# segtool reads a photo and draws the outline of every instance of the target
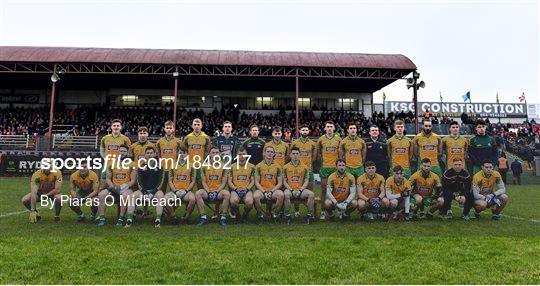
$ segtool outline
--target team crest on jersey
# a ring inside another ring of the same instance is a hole
[[[196,150],[202,149],[202,145],[200,144],[193,144],[192,146],[191,144],[191,149]]]
[[[462,148],[456,147],[452,148],[451,149],[451,153],[454,154],[461,154],[462,152]]]
[[[179,174],[181,175],[177,175],[176,178],[177,180],[182,181],[186,180],[187,178],[187,176],[183,174]]]
[[[299,182],[300,180],[300,176],[291,176],[291,181],[294,182]]]
[[[406,152],[406,148],[402,147],[397,147],[399,148],[395,148],[395,153],[398,154],[405,154]]]
[[[434,146],[436,145],[429,144],[425,144],[427,145],[423,145],[422,148],[425,151],[434,151],[436,147]]]
[[[361,152],[357,149],[351,149],[350,151],[349,149],[349,154],[353,155],[357,155]]]
[[[171,154],[175,153],[172,151],[174,150],[170,148],[167,148],[163,149],[163,154]]]
[[[326,152],[336,152],[337,148],[333,146],[329,146],[325,148]]]

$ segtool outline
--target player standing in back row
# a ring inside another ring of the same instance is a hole
[[[431,131],[433,126],[431,120],[423,120],[422,125],[423,131],[416,135],[413,140],[413,148],[416,160],[418,165],[417,170],[421,169],[421,161],[426,158],[430,159],[431,165],[431,171],[435,172],[440,178],[442,175],[442,171],[439,162],[439,158],[442,153],[442,147],[441,138],[435,133]]]
[[[321,158],[321,167],[319,172],[321,179],[321,202],[326,202],[326,195],[327,185],[328,179],[330,175],[336,172],[336,163],[339,158],[339,148],[341,140],[334,132],[335,128],[333,121],[327,121],[325,124],[325,134],[320,137],[317,142],[317,153]],[[322,210],[320,218],[322,220],[326,220],[326,211]]]

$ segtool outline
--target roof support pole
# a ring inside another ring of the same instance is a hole
[[[51,80],[52,82],[51,94],[50,101],[50,106],[49,125],[48,129],[49,135],[48,150],[50,151],[52,150],[53,134],[53,130],[54,110],[55,102],[56,84],[56,80]],[[55,64],[54,66],[53,75],[56,75],[57,69],[57,65]]]
[[[176,131],[176,127],[177,121],[176,122],[177,116],[177,98],[178,82],[178,78],[179,76],[178,71],[178,67],[176,67],[174,74],[173,72],[174,82],[173,101],[173,120],[175,128]]]
[[[299,138],[299,127],[300,123],[299,116],[299,79],[298,75],[296,75],[295,80],[295,99],[296,97],[295,104],[296,111],[295,116],[295,126],[296,124],[295,133],[295,137],[298,138]]]

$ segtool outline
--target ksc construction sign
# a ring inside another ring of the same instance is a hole
[[[499,118],[526,118],[527,116],[525,104],[510,103],[479,103],[431,102],[418,102],[418,111],[419,115],[423,114],[427,108],[433,116],[460,117],[462,113],[472,114],[478,117]],[[414,103],[410,102],[392,101],[387,101],[385,107],[387,112],[391,112],[398,113],[402,111],[407,112],[414,110]]]

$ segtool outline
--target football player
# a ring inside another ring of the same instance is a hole
[[[201,227],[209,222],[205,213],[205,204],[216,203],[216,212],[221,205],[221,209],[219,224],[222,226],[226,226],[226,212],[227,214],[230,198],[230,192],[225,188],[228,181],[226,173],[223,168],[223,164],[221,161],[220,152],[217,146],[212,146],[209,153],[210,159],[209,158],[210,166],[203,166],[201,170],[202,181],[201,181],[203,188],[198,190],[195,195],[196,195],[197,206],[200,214],[200,219],[197,226]]]
[[[346,162],[346,167],[348,172],[353,175],[356,179],[364,173],[364,169],[363,162],[365,162],[366,154],[366,145],[364,140],[357,136],[357,127],[355,123],[349,123],[347,131],[348,131],[348,136],[343,139],[340,144],[340,158]]]
[[[155,147],[155,144],[149,141],[148,138],[148,128],[143,126],[138,128],[138,141],[131,144],[128,152],[128,156],[134,160],[132,161],[138,162],[138,160],[144,158],[145,156],[145,151],[146,147]]]
[[[206,160],[206,156],[208,153],[211,144],[210,137],[203,132],[202,129],[203,124],[200,118],[195,118],[192,122],[192,127],[193,131],[189,134],[185,136],[183,141],[184,145],[187,150],[188,154],[188,164],[190,168],[195,166],[196,172],[196,176],[197,186],[200,190],[202,188],[202,184],[201,169],[202,163]]]
[[[308,137],[310,132],[309,126],[305,124],[300,127],[300,137],[296,139],[292,142],[291,147],[297,147],[300,152],[299,159],[308,169],[308,185],[306,189],[313,190],[314,184],[313,163],[317,156],[317,150],[316,143]],[[295,217],[300,216],[299,208],[299,204],[295,202]]]
[[[371,221],[374,220],[374,213],[378,215],[382,219],[386,218],[384,214],[381,210],[388,210],[389,202],[385,195],[385,186],[384,184],[385,180],[383,176],[376,173],[376,166],[374,162],[370,161],[366,161],[364,165],[365,171],[366,173],[362,175],[357,179],[358,201],[358,209],[361,214],[366,213],[366,219]]]
[[[338,159],[336,162],[336,171],[329,176],[326,191],[326,200],[324,201],[324,205],[331,221],[335,219],[333,211],[337,209],[340,214],[340,218],[343,220],[347,220],[350,218],[350,214],[357,208],[357,200],[355,200],[356,192],[356,185],[354,176],[347,172],[346,171],[346,164],[344,160]]]
[[[394,174],[387,179],[385,183],[386,193],[386,197],[388,198],[390,205],[388,210],[389,214],[389,221],[398,219],[398,211],[403,209],[405,213],[403,218],[407,221],[410,219],[409,213],[410,211],[410,197],[411,187],[410,183],[404,176],[404,170],[401,166],[397,165],[392,170]]]
[[[88,161],[81,161],[81,168],[75,172],[70,176],[70,207],[77,215],[77,221],[82,222],[85,218],[80,206],[81,206],[84,201],[88,200],[92,200],[92,198],[96,198],[99,191],[99,179],[97,174],[92,170],[88,169]],[[97,204],[92,204],[91,211],[90,222],[94,222],[97,212]]]
[[[121,154],[119,149],[121,145],[130,146],[131,142],[129,138],[121,133],[122,127],[122,121],[119,119],[115,119],[111,121],[111,133],[105,136],[101,140],[100,149],[100,153],[101,157],[105,160],[101,174],[101,185],[105,188],[106,173],[109,166],[113,163],[113,159],[117,158]]]
[[[463,209],[462,220],[470,220],[469,212],[474,203],[474,198],[473,193],[471,190],[471,186],[472,178],[469,173],[464,167],[462,159],[458,158],[453,158],[453,167],[445,171],[442,178],[442,184],[444,203],[441,213],[446,214],[446,219],[452,219],[453,217],[451,207],[452,200],[456,200],[461,205],[463,205]]]
[[[475,214],[475,218],[480,218],[480,213],[490,207],[492,211],[492,220],[500,220],[500,214],[508,202],[508,197],[505,192],[505,186],[499,173],[494,168],[491,159],[485,159],[482,165],[482,170],[477,173],[473,176],[472,187],[475,200],[474,207],[476,211]]]
[[[341,140],[334,132],[335,128],[333,121],[326,121],[325,124],[325,134],[320,137],[317,141],[317,155],[321,157],[321,166],[319,171],[321,179],[321,202],[325,203],[327,201],[326,196],[327,185],[328,179],[330,175],[336,172],[336,163],[339,158],[339,148]],[[326,220],[326,211],[322,209],[320,219],[322,220]]]
[[[179,154],[179,161],[175,169],[169,171],[168,183],[170,191],[165,194],[165,197],[168,201],[174,198],[178,199],[187,204],[185,213],[182,220],[186,223],[194,209],[196,202],[195,194],[191,191],[195,185],[195,169],[187,165],[187,153],[185,149],[180,149]],[[176,205],[167,207],[168,215],[173,219],[173,224],[177,224],[179,221],[178,217],[175,215]]]
[[[110,194],[118,205],[119,209],[118,218],[116,225],[119,226],[123,226],[125,222],[124,216],[127,209],[127,204],[121,202],[127,202],[127,197],[132,194],[132,189],[136,182],[137,174],[137,169],[134,162],[133,162],[127,157],[128,151],[128,145],[121,145],[119,148],[120,153],[116,160],[116,162],[108,167],[106,174],[106,188],[101,191],[98,195],[99,201],[98,210],[99,218],[97,224],[99,226],[103,226],[106,224],[105,213],[107,201]],[[131,161],[131,165],[127,163]]]
[[[308,173],[309,174],[308,168],[299,160],[300,150],[298,147],[292,147],[290,155],[291,161],[284,166],[283,173],[284,177],[283,182],[285,188],[284,195],[284,211],[287,224],[291,224],[292,220],[289,211],[291,201],[300,201],[305,202],[308,208],[308,213],[306,217],[306,223],[311,224],[314,220],[313,216],[314,208],[314,193],[307,188],[309,181]]]
[[[282,137],[282,132],[281,127],[277,126],[273,128],[272,135],[272,140],[266,143],[264,148],[263,151],[268,147],[272,147],[275,153],[274,162],[278,164],[282,169],[287,160],[287,157],[289,148],[288,143],[284,142],[281,137]]]
[[[450,128],[450,135],[443,138],[442,141],[442,147],[443,155],[446,159],[445,162],[447,169],[452,168],[454,159],[460,159],[463,164],[467,161],[465,157],[467,153],[468,143],[468,139],[460,135],[460,125],[456,121],[452,121],[449,126]],[[462,168],[466,168],[465,164]]]
[[[239,208],[240,203],[244,203],[244,213],[242,217],[243,224],[248,222],[249,214],[253,206],[253,195],[252,191],[254,183],[255,166],[249,162],[247,152],[243,147],[239,147],[237,151],[238,162],[232,164],[229,177],[228,178],[228,185],[231,191],[230,202],[232,217],[237,220],[240,215]]]
[[[418,210],[420,210],[419,217],[424,217],[424,208],[429,208],[428,212],[425,215],[427,219],[432,219],[435,211],[443,206],[444,200],[440,195],[440,191],[442,186],[438,175],[431,171],[431,161],[428,157],[421,160],[421,169],[414,173],[409,180],[412,187],[412,191],[411,204],[414,208],[413,213],[413,218],[417,219]]]
[[[224,121],[222,129],[223,133],[219,136],[214,139],[213,145],[218,147],[222,156],[226,155],[231,157],[231,161],[234,160],[239,146],[239,142],[238,138],[234,135],[232,135],[232,123],[229,121]]]
[[[266,203],[270,214],[274,220],[274,224],[278,222],[278,217],[272,209],[273,203],[276,210],[281,210],[284,199],[284,194],[281,190],[282,184],[282,170],[279,164],[274,161],[275,152],[273,146],[267,146],[264,151],[266,158],[256,166],[255,175],[255,185],[256,189],[253,195],[255,207],[257,211],[257,217],[258,223],[263,223],[264,217],[262,207],[262,203]]]
[[[406,178],[410,178],[412,174],[410,166],[410,161],[413,155],[413,148],[412,141],[407,137],[404,134],[405,125],[403,121],[397,119],[394,123],[394,128],[395,134],[391,138],[387,140],[390,166],[390,174],[393,175],[392,168],[398,165],[404,169],[404,174]]]
[[[146,160],[143,165],[137,168],[137,180],[138,190],[134,191],[128,198],[127,217],[125,227],[129,227],[133,225],[134,212],[137,205],[134,201],[142,199],[144,206],[154,205],[156,208],[156,217],[154,221],[154,226],[157,228],[161,226],[161,221],[164,207],[160,200],[164,199],[163,185],[165,181],[164,171],[165,165],[160,165],[157,159],[157,153],[154,147],[147,147],[145,150],[145,158]],[[154,198],[156,203],[151,203]]]
[[[417,169],[420,170],[421,160],[425,158],[430,159],[431,163],[431,171],[435,172],[440,178],[442,175],[442,173],[439,162],[439,159],[442,153],[442,146],[440,137],[435,133],[431,131],[433,126],[431,120],[424,119],[422,123],[422,127],[423,131],[416,135],[413,139],[413,148],[416,160],[418,165]]]
[[[483,169],[483,161],[489,159],[495,167],[496,163],[497,165],[499,154],[498,149],[495,141],[492,136],[489,136],[486,131],[487,126],[485,121],[481,120],[477,120],[475,123],[475,127],[476,135],[470,138],[468,146],[468,152],[469,158],[472,164],[472,172],[473,176]]]
[[[54,200],[55,215],[54,218],[55,223],[60,221],[61,199],[62,175],[60,169],[52,172],[50,168],[42,168],[42,169],[35,171],[32,176],[30,182],[30,192],[23,197],[22,200],[23,205],[30,211],[29,220],[32,224],[38,221],[42,218],[37,209],[36,204],[45,196],[50,200]]]

